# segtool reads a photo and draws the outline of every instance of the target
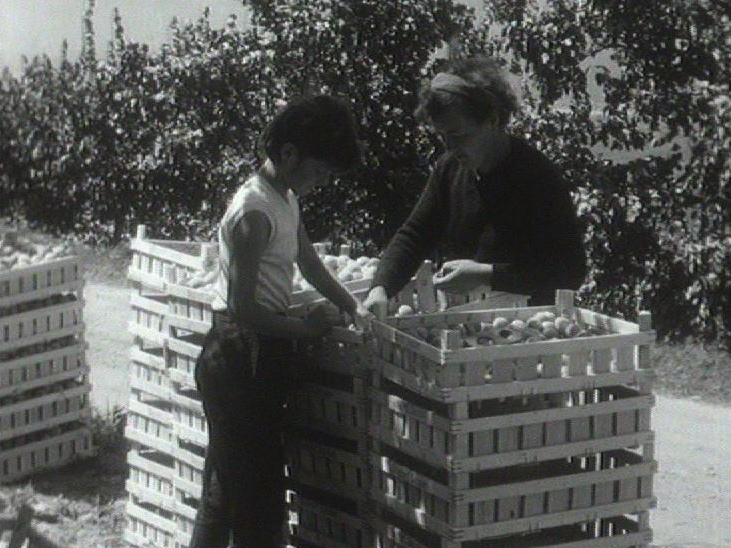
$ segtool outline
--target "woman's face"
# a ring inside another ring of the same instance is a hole
[[[433,127],[439,135],[447,150],[453,154],[463,166],[472,169],[476,169],[484,163],[485,157],[491,153],[496,135],[500,132],[499,126],[489,118],[481,122],[477,122],[462,113],[459,108],[454,107],[447,110],[437,118],[432,120]]]

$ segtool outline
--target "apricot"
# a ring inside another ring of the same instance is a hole
[[[492,321],[492,326],[495,330],[499,330],[504,328],[511,324],[510,323],[506,318],[502,317],[497,317]]]

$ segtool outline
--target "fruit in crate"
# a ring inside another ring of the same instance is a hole
[[[520,319],[510,320],[504,317],[497,317],[491,322],[484,322],[480,324],[463,324],[459,327],[466,342],[471,346],[499,345],[538,342],[556,339],[566,339],[604,334],[602,330],[594,326],[581,324],[575,319],[562,315],[557,315],[551,312],[545,311],[536,314],[524,321]]]
[[[27,267],[43,263],[73,255],[74,251],[70,243],[64,242],[53,244],[46,244],[33,241],[27,238],[18,237],[13,233],[7,233],[0,240],[0,272],[14,269]]]
[[[346,255],[333,255],[325,253],[320,253],[319,255],[322,262],[330,271],[334,275],[342,282],[349,282],[364,279],[372,279],[375,274],[379,259],[363,256],[353,259]],[[304,278],[295,264],[293,285],[294,291],[303,291],[313,289],[312,285]]]

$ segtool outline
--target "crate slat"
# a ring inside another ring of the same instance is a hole
[[[45,438],[22,446],[4,450],[0,454],[0,483],[17,481],[47,468],[52,468],[64,465],[75,459],[92,455],[94,451],[91,442],[91,433],[88,427],[81,426],[73,430],[55,435],[50,435]]]

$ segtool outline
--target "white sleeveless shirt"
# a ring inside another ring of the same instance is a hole
[[[216,294],[211,307],[215,310],[234,310],[233,306],[227,308],[227,299],[231,258],[233,250],[233,233],[244,214],[251,211],[260,211],[266,216],[270,224],[271,233],[261,259],[255,296],[256,300],[267,309],[276,313],[285,314],[290,306],[293,285],[294,267],[298,252],[298,232],[300,213],[297,196],[289,189],[286,198],[261,176],[255,174],[241,186],[232,199],[223,217],[218,230],[219,242],[219,273],[216,285]]]

